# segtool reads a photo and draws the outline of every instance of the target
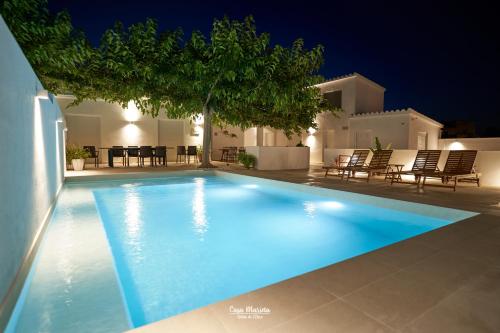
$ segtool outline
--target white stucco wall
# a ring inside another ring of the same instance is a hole
[[[418,149],[418,132],[425,132],[427,135],[427,149],[438,149],[438,141],[440,137],[441,126],[440,126],[417,115],[410,115],[409,122],[410,126],[409,127],[408,149]]]
[[[0,17],[0,142],[0,155],[2,159],[0,166],[0,304],[4,301],[17,273],[25,259],[29,257],[30,250],[49,213],[63,182],[64,154],[63,141],[63,125],[57,121],[63,119],[56,101],[34,99],[36,94],[42,86],[2,18]],[[0,307],[0,315],[5,310]]]
[[[349,119],[349,148],[369,148],[374,146],[375,137],[378,137],[384,148],[387,144],[391,143],[394,149],[405,149],[408,147],[409,117],[407,114],[401,114],[397,115],[373,116],[365,116],[353,117]],[[356,146],[356,134],[367,130],[371,130],[372,138],[372,142],[370,146],[366,147],[360,147]]]
[[[363,113],[380,112],[384,110],[384,94],[385,90],[365,80],[361,79],[356,79],[356,109],[355,113]]]
[[[76,106],[67,107],[73,100],[70,98],[64,98],[58,97],[57,100],[65,117],[77,116],[92,117],[97,117],[100,121],[100,147],[109,147],[113,145],[121,145],[125,146],[132,145],[149,145],[154,146],[158,144],[159,138],[159,121],[168,120],[166,116],[160,113],[159,117],[154,118],[149,115],[143,115],[131,105],[131,109],[123,108],[118,104],[113,104],[102,101],[86,101]],[[196,125],[188,120],[179,120],[175,119],[170,121],[183,122],[183,137],[178,144],[191,145],[202,145],[202,127],[196,128],[199,135],[195,136],[193,130]],[[168,150],[168,160],[175,160],[175,150]],[[76,142],[68,141],[81,146],[90,144],[81,138]],[[107,162],[107,158],[106,151],[102,151],[102,163]],[[68,138],[72,138],[71,127],[68,130]]]
[[[500,138],[496,137],[491,138],[457,138],[443,139],[439,139],[438,146],[439,149],[446,149],[450,150],[454,149],[461,150],[466,149],[486,151],[500,151]]]
[[[310,164],[309,155],[310,157],[309,148],[307,147],[283,147],[261,146],[250,146],[246,148],[247,153],[254,155],[257,158],[256,169],[261,170],[281,170],[304,169],[308,169]]]

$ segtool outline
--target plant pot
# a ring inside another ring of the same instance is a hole
[[[72,162],[73,170],[76,171],[82,171],[84,169],[85,159],[73,159]]]
[[[203,155],[202,153],[198,153],[198,159],[201,164]]]

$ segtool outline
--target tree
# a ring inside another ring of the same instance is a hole
[[[232,21],[226,18],[214,22],[209,42],[200,32],[194,32],[183,49],[180,74],[183,85],[180,98],[175,100],[176,105],[182,105],[180,112],[184,115],[194,115],[203,110],[204,121],[203,154],[204,152],[202,167],[211,167],[210,156],[212,122],[234,125],[244,128],[255,126],[269,126],[283,130],[288,135],[294,132],[299,133],[312,126],[315,127],[314,120],[317,113],[327,109],[328,105],[314,84],[320,82],[320,77],[315,75],[322,63],[322,47],[318,46],[310,51],[304,49],[302,40],[297,40],[290,49],[277,45],[271,48],[269,34],[258,34],[252,17],[248,17],[243,21]]]
[[[78,82],[83,79],[85,74],[84,70],[88,65],[94,54],[94,50],[87,41],[83,33],[73,28],[69,14],[65,12],[61,12],[55,15],[49,13],[46,0],[8,0],[0,2],[0,12],[36,73],[46,88],[55,93],[68,92],[74,82]]]
[[[215,20],[208,41],[201,32],[195,31],[185,43],[181,29],[159,32],[157,23],[150,19],[143,23],[135,24],[126,29],[119,23],[104,33],[98,47],[92,47],[83,34],[72,27],[69,15],[63,12],[51,17],[46,7],[46,0],[7,0],[2,5],[2,13],[39,77],[47,88],[56,93],[71,92],[76,98],[75,104],[87,99],[95,100],[99,98],[125,106],[132,99],[141,111],[156,116],[164,110],[169,118],[193,118],[202,113],[204,117],[203,154],[202,167],[210,167],[210,153],[212,124],[239,126],[243,129],[254,126],[269,126],[282,130],[288,135],[301,132],[310,127],[315,127],[314,121],[316,114],[327,109],[328,105],[314,86],[321,79],[316,74],[322,63],[322,47],[318,46],[309,51],[305,49],[303,41],[299,39],[289,49],[279,45],[271,46],[268,33],[258,34],[252,17],[248,17],[242,21],[232,21],[227,18]]]

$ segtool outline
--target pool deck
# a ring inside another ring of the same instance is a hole
[[[364,180],[342,181],[337,177],[324,178],[320,168],[316,167],[302,171],[256,171],[218,163],[218,170],[315,186],[479,212],[479,215],[351,259],[236,297],[130,331],[139,333],[156,332],[390,332],[500,332],[500,212],[500,188],[478,188],[471,184],[460,184],[455,193],[449,188],[429,187],[419,191],[415,185],[390,184],[381,180],[371,180],[368,185]],[[67,176],[73,180],[102,175],[118,174],[139,175],[146,172],[165,172],[189,169],[194,167],[171,165],[167,168],[124,168],[88,170],[80,173],[69,172]],[[245,309],[249,306],[255,308],[267,307],[271,313],[239,317],[230,311],[237,308]]]

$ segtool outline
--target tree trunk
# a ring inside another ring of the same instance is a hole
[[[204,106],[203,111],[204,120],[203,143],[203,155],[202,162],[199,168],[214,168],[215,166],[211,164],[210,155],[211,150],[212,132],[212,119],[213,109],[208,106]]]

